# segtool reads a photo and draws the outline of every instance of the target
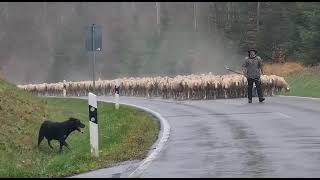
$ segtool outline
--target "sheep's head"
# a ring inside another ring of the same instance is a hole
[[[290,92],[290,87],[289,86],[285,88],[285,92]]]

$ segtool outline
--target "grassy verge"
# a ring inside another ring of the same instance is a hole
[[[98,108],[100,155],[98,159],[91,157],[89,142],[88,112],[87,101],[76,99],[44,98],[38,98],[26,93],[1,80],[0,88],[0,177],[63,177],[87,171],[110,166],[117,162],[144,158],[152,144],[156,141],[159,130],[159,122],[152,120],[152,116],[140,110],[126,106],[121,106],[119,111],[114,111],[114,104],[104,103],[98,102]],[[83,135],[76,131],[71,134],[67,140],[72,151],[65,148],[62,154],[58,153],[59,145],[57,141],[51,141],[55,149],[50,149],[46,140],[42,141],[39,150],[36,145],[39,127],[44,119],[60,120],[65,120],[71,116],[78,118],[86,125]]]
[[[264,67],[264,71],[267,75],[274,74],[280,76],[285,77],[285,79],[288,83],[290,87],[290,92],[282,92],[281,95],[295,96],[314,97],[320,97],[320,66],[310,67],[306,67],[301,64],[292,62],[288,62],[290,63],[279,64],[275,63],[276,64],[265,64]]]
[[[295,96],[314,97],[320,97],[320,73],[312,72],[311,72],[307,70],[306,71],[289,75],[286,77],[286,81],[289,83],[291,90],[290,88],[290,92],[286,93],[283,93],[283,95]]]

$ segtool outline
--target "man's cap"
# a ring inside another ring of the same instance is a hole
[[[248,54],[249,53],[252,51],[254,51],[257,55],[257,50],[253,49],[249,49],[251,50],[248,50]]]

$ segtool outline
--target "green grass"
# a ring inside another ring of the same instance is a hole
[[[318,72],[314,72],[304,71],[304,72],[290,75],[285,78],[288,83],[289,83],[290,87],[290,92],[286,93],[283,93],[283,95],[295,96],[314,97],[320,97],[320,73]]]
[[[147,113],[131,107],[125,106],[121,106],[118,111],[114,110],[114,104],[98,102],[98,109],[100,158],[91,157],[89,140],[88,105],[86,100],[57,98],[41,98],[35,97],[26,92],[19,90],[14,86],[3,81],[0,82],[0,177],[63,177],[100,168],[112,166],[115,162],[140,159],[144,158],[152,145],[156,141],[159,130],[159,122],[152,119],[153,117]],[[62,154],[58,154],[59,144],[56,140],[51,142],[55,149],[50,149],[45,138],[42,142],[38,150],[37,145],[38,131],[43,119],[64,120],[71,116],[78,118],[86,125],[83,135],[76,131],[69,136],[67,141],[72,151],[65,148]]]

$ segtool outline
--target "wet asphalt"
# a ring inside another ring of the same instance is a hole
[[[246,98],[237,99],[196,101],[181,101],[127,97],[120,97],[120,102],[128,103],[146,107],[159,113],[169,122],[171,129],[169,140],[159,155],[139,177],[166,178],[171,177],[175,178],[216,177],[249,177],[253,178],[276,177],[320,177],[320,100],[288,97],[267,97],[265,103],[259,103],[257,98],[249,105]],[[79,175],[74,177],[126,177],[138,166],[138,162],[130,162],[122,166],[99,170]],[[113,97],[99,97],[98,100],[114,101]]]

